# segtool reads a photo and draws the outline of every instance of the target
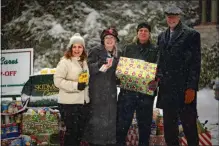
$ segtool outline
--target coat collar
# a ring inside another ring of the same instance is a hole
[[[169,46],[170,45],[179,39],[180,37],[184,32],[183,25],[181,21],[180,21],[178,25],[176,26],[172,35],[172,38],[170,42],[169,40],[170,32],[170,28],[167,29],[165,33],[165,44],[167,44]]]
[[[108,54],[106,49],[105,49],[104,45],[99,45],[101,46],[97,47],[97,51],[98,49],[100,51],[100,55],[103,57],[107,57],[107,53]]]
[[[80,57],[71,57],[72,60],[75,60],[79,61],[80,59]]]
[[[172,42],[174,42],[182,35],[184,30],[182,28],[182,24],[180,20],[179,24],[175,27],[172,37],[170,44]],[[168,30],[170,34],[170,30],[168,27],[169,30]]]
[[[150,40],[149,40],[145,43],[144,44],[140,43],[139,39],[137,39],[136,44],[141,45],[146,47],[150,46],[151,42],[150,44]]]
[[[101,52],[101,55],[108,57],[109,57],[108,52],[105,48],[104,45],[100,45],[100,46],[96,48]],[[113,53],[113,56],[116,57],[117,55],[117,49],[115,49]]]

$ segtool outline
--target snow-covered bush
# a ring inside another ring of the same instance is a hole
[[[198,20],[197,11],[198,1],[191,2],[181,1],[172,1],[168,2],[164,1],[99,1],[95,4],[91,4],[90,1],[66,1],[44,0],[45,1],[37,0],[20,0],[24,3],[20,13],[17,17],[13,17],[12,20],[2,27],[8,40],[8,45],[10,49],[15,48],[34,48],[34,66],[35,72],[39,71],[42,68],[52,68],[56,66],[60,58],[63,54],[65,50],[70,37],[76,32],[80,32],[86,41],[87,50],[100,43],[100,34],[103,29],[110,26],[115,26],[119,33],[119,37],[121,41],[119,45],[120,48],[126,43],[131,41],[136,34],[136,27],[138,23],[145,21],[152,25],[152,38],[156,44],[156,38],[160,32],[164,30],[166,26],[164,13],[164,9],[170,4],[176,4],[186,12],[183,19],[187,24],[193,24]]]
[[[219,42],[216,42],[215,44],[210,47],[204,46],[201,51],[201,69],[200,82],[200,86],[201,88],[206,86],[210,86],[211,81],[215,79],[217,78],[215,77],[219,77]]]

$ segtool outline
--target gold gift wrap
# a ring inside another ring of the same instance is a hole
[[[116,71],[116,75],[120,80],[120,87],[128,90],[135,91],[146,94],[151,95],[155,94],[154,93],[153,91],[148,89],[148,83],[153,80],[155,79],[156,72],[157,68],[157,64],[153,63],[146,62],[143,60],[136,59],[124,57],[120,57],[118,65]]]

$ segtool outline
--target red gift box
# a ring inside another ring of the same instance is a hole
[[[151,146],[155,146],[159,145],[160,146],[166,146],[164,135],[151,135],[150,138],[150,144]]]
[[[199,145],[202,146],[212,146],[211,137],[211,135],[209,131],[202,133],[199,134]],[[187,141],[185,137],[183,137],[178,140],[180,140],[180,144],[183,146],[188,146]]]
[[[139,141],[137,140],[139,140],[138,137],[138,129],[137,125],[132,125],[129,130],[127,136],[126,141],[126,145],[129,146],[138,146]],[[162,146],[166,145],[165,140],[163,135],[151,135],[150,138],[150,144],[151,146],[156,145]]]

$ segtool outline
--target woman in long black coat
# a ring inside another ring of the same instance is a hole
[[[116,124],[117,94],[116,79],[115,72],[118,61],[117,54],[116,44],[119,40],[117,36],[118,34],[116,30],[112,28],[110,28],[103,31],[101,35],[101,45],[93,48],[89,51],[88,56],[88,65],[90,73],[89,90],[89,95],[91,102],[90,108],[91,112],[91,117],[85,132],[85,140],[91,145],[112,145],[116,144]],[[99,71],[102,66],[106,67],[107,70]],[[107,62],[112,59],[112,61]]]

